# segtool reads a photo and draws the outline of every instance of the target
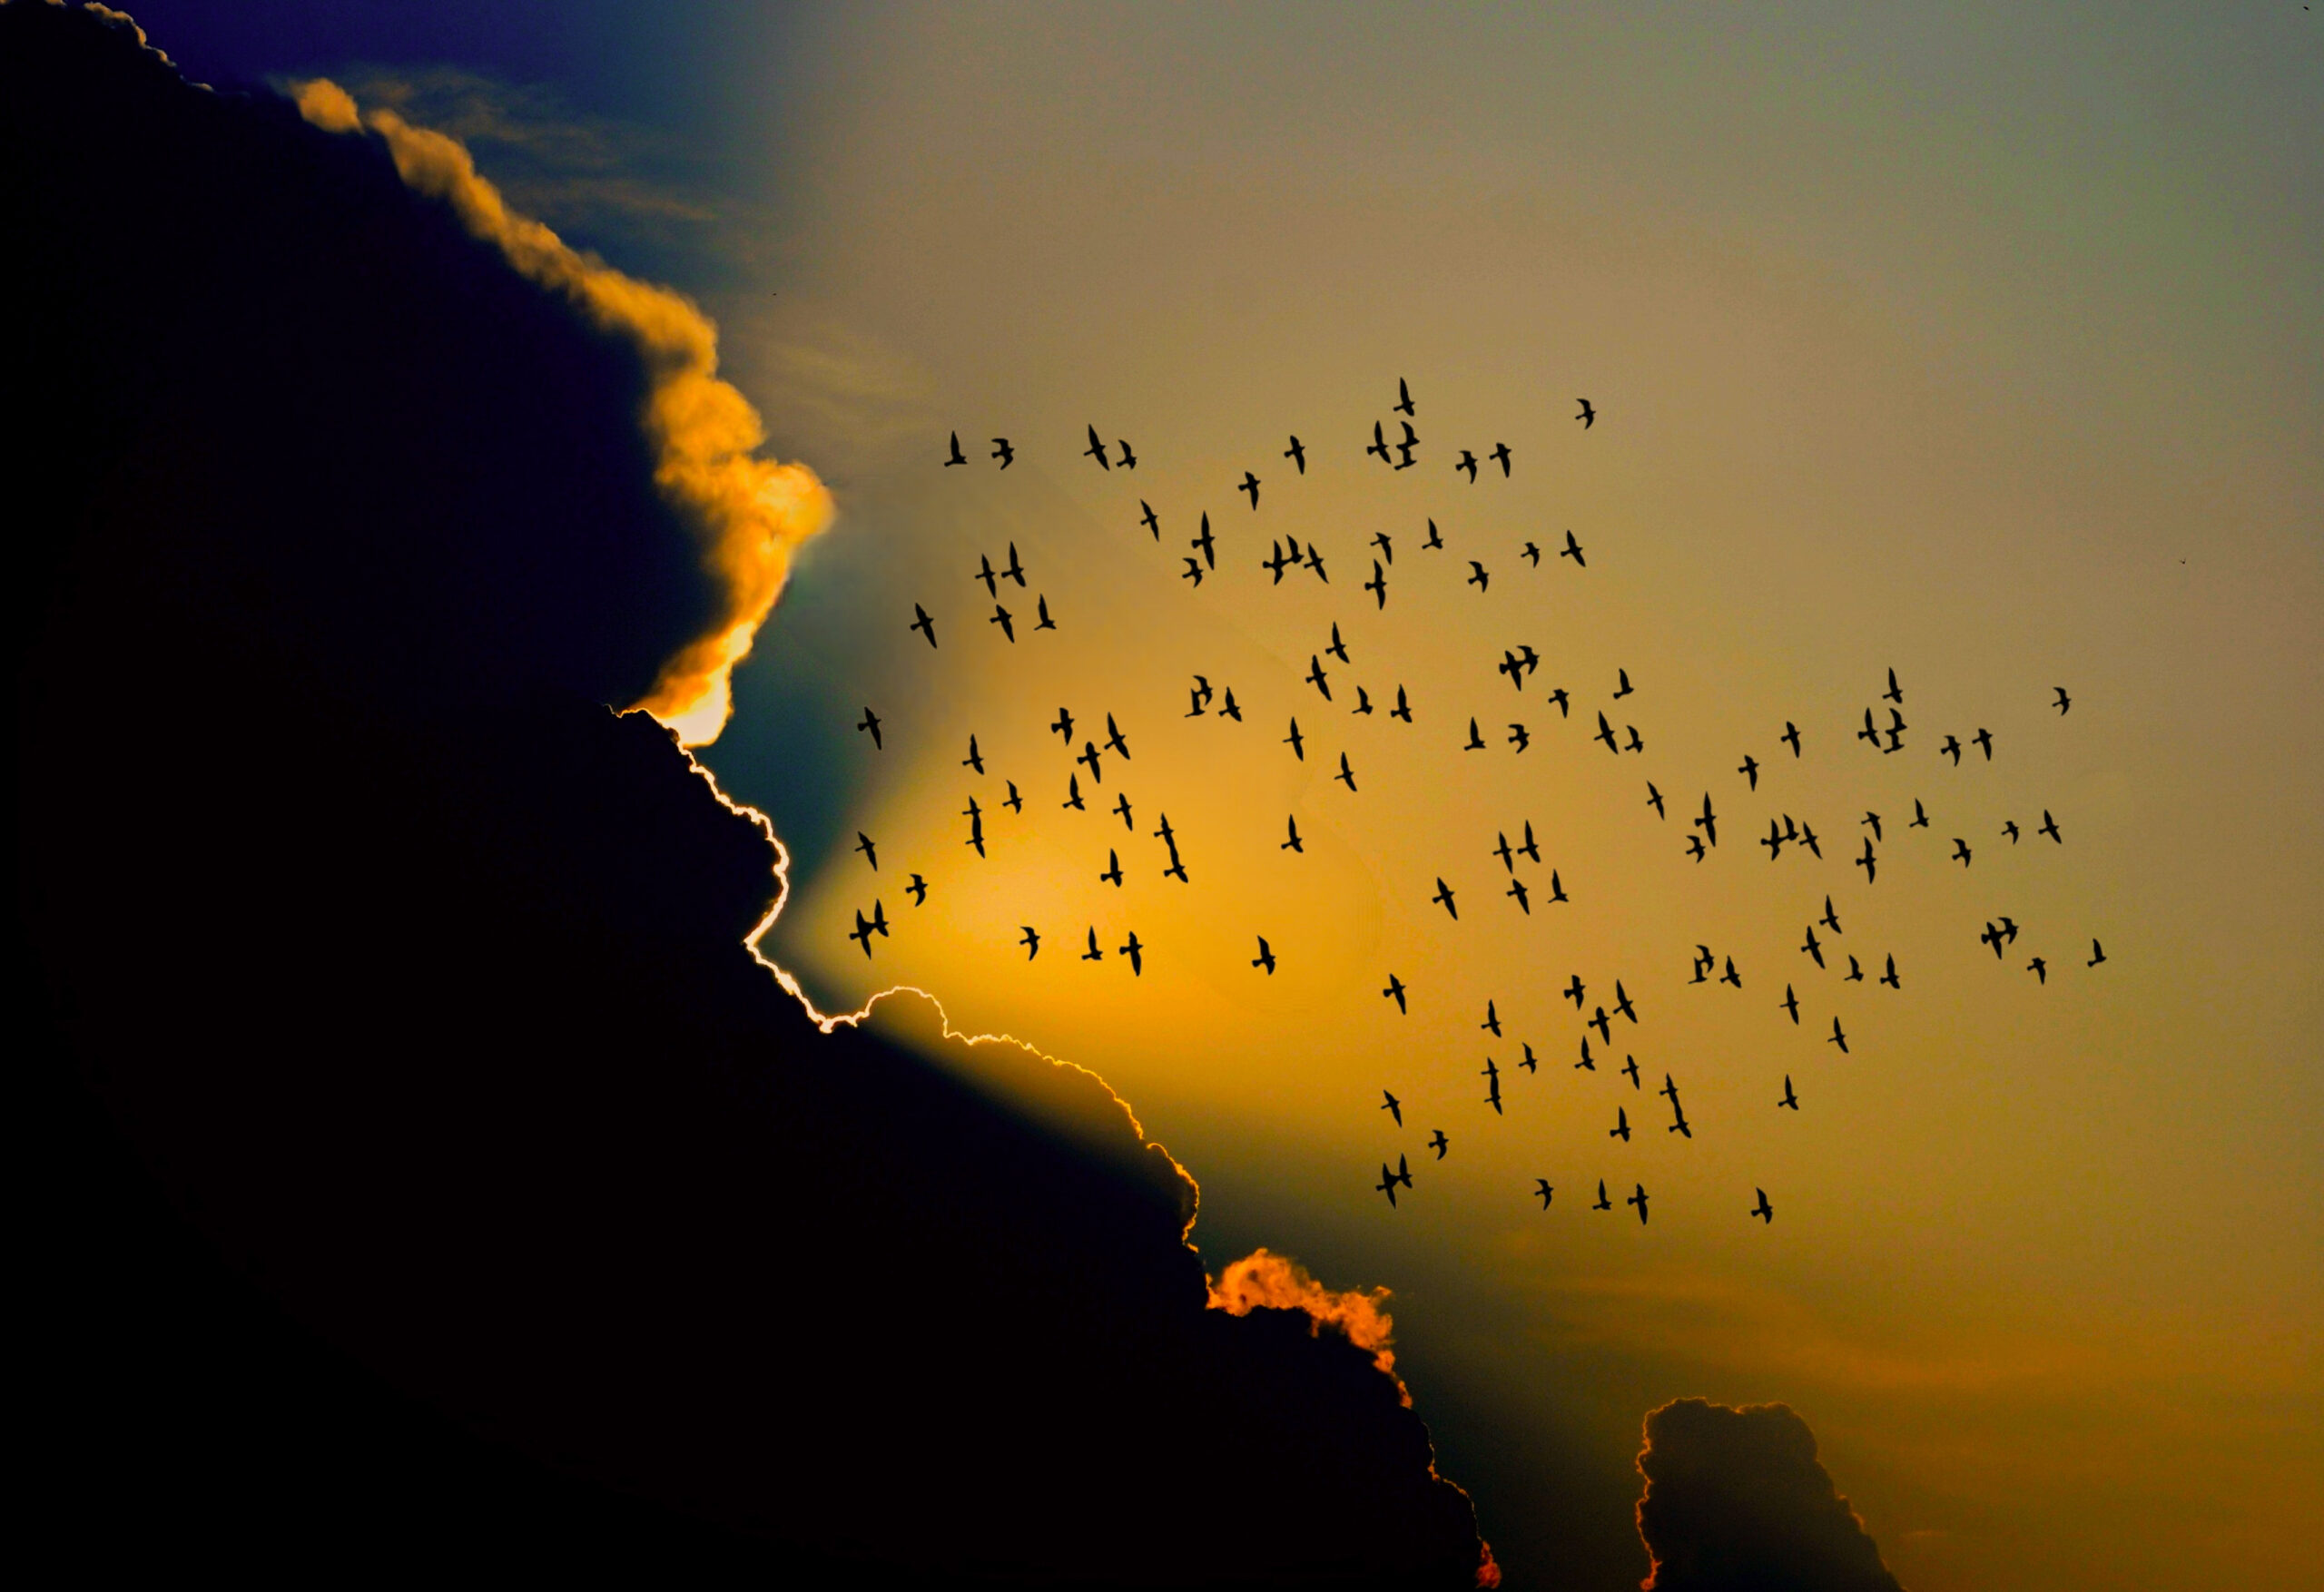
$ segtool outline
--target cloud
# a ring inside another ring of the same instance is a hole
[[[468,149],[442,133],[414,127],[391,109],[361,113],[348,92],[325,78],[298,86],[298,108],[314,126],[342,134],[369,131],[385,141],[399,173],[416,192],[444,201],[472,234],[496,244],[519,273],[569,298],[601,329],[635,344],[652,381],[641,419],[658,453],[655,477],[703,540],[705,561],[724,598],[708,633],[691,640],[666,662],[650,691],[636,704],[672,726],[689,746],[714,741],[731,715],[731,671],[749,652],[756,632],[782,592],[794,549],[831,523],[831,496],[811,470],[755,457],[765,437],[761,418],[735,387],[717,378],[716,329],[697,307],[671,289],[640,281],[568,247],[548,226],[509,211],[497,190],[478,174]]]
[[[1653,1592],[1729,1592],[1736,1588],[1778,1587],[1799,1592],[1900,1592],[1873,1541],[1818,1459],[1813,1434],[1799,1415],[1782,1404],[1732,1408],[1699,1399],[1681,1399],[1649,1413],[1638,1468],[1648,1485],[1636,1510],[1640,1533],[1655,1564],[1646,1586]]]
[[[311,1568],[388,1551],[430,1562],[478,1533],[527,1565],[591,1563],[628,1497],[696,1562],[890,1577],[1470,1586],[1489,1565],[1466,1496],[1435,1473],[1427,1431],[1383,1364],[1386,1320],[1290,1269],[1246,1265],[1235,1297],[1301,1307],[1217,1309],[1187,1233],[1192,1184],[1096,1076],[1004,1045],[896,1042],[929,1008],[909,997],[825,1034],[744,946],[780,888],[766,824],[724,801],[664,722],[603,705],[654,698],[671,658],[761,614],[813,493],[750,457],[757,420],[714,377],[707,326],[680,300],[601,270],[493,208],[454,150],[311,88],[305,104],[194,89],[132,35],[76,11],[0,5],[0,206],[21,245],[0,258],[0,290],[36,311],[0,349],[0,378],[44,400],[0,445],[24,510],[9,646],[23,975],[28,1054],[67,1056],[176,1211],[281,1316],[253,1337],[157,1285],[143,1308],[229,1397],[222,1418],[172,1433],[140,1371],[56,1336],[40,1435],[111,1420],[74,1519],[197,1519],[230,1552],[261,1542]],[[547,1533],[505,1478],[450,1516],[404,1506],[462,1452],[477,1433],[576,1499]],[[383,1414],[281,1344],[327,1344],[438,1425]],[[130,1451],[187,1456],[135,1486]]]
[[[1305,1311],[1319,1332],[1327,1326],[1355,1346],[1372,1352],[1382,1373],[1393,1375],[1394,1356],[1390,1347],[1393,1322],[1384,1307],[1391,1292],[1385,1288],[1336,1292],[1327,1289],[1294,1261],[1262,1247],[1245,1258],[1229,1263],[1209,1288],[1210,1305],[1238,1316],[1256,1308]]]

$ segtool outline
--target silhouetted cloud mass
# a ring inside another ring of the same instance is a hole
[[[1797,1414],[1781,1403],[1736,1408],[1685,1398],[1649,1413],[1638,1468],[1648,1484],[1636,1511],[1640,1533],[1654,1561],[1650,1592],[1901,1592],[1873,1541],[1818,1459],[1814,1434]]]
[[[1385,1322],[1258,1263],[1218,1309],[1187,1233],[1196,1190],[1095,1076],[1006,1047],[895,1042],[933,1015],[910,997],[825,1037],[741,943],[773,899],[775,847],[762,821],[725,803],[662,723],[607,711],[668,685],[670,661],[752,614],[730,565],[704,556],[702,493],[778,499],[680,319],[672,354],[623,316],[679,312],[635,283],[606,311],[592,261],[524,264],[448,148],[337,105],[192,87],[120,20],[18,0],[0,7],[0,276],[23,314],[5,349],[7,387],[40,400],[0,448],[23,499],[11,631],[20,981],[42,1045],[76,1064],[178,1211],[296,1322],[402,1392],[607,1501],[506,1524],[527,1561],[587,1558],[628,1495],[695,1545],[776,1566],[872,1563],[914,1576],[1465,1586],[1492,1572],[1464,1494],[1434,1474],[1426,1431],[1384,1367]],[[79,1509],[171,1518],[346,1562],[427,1537],[397,1502],[446,1451],[400,1427],[393,1460],[356,1453],[385,1423],[254,1457],[281,1430],[254,1412],[311,1388],[222,1332],[215,1372],[236,1412],[168,1477],[131,1460],[160,1441],[134,1408],[74,1420],[136,1369],[64,1364],[54,1460]],[[671,372],[718,424],[674,466]],[[302,1499],[339,1491],[329,1527],[277,1506],[267,1488],[321,1472]]]

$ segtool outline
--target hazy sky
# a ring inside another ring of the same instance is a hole
[[[723,324],[728,368],[841,504],[737,682],[737,720],[704,759],[793,846],[793,901],[765,948],[832,1007],[901,979],[936,991],[959,1027],[1012,1033],[1101,1072],[1203,1184],[1198,1243],[1215,1265],[1265,1242],[1337,1284],[1393,1288],[1400,1369],[1515,1585],[1614,1587],[1643,1571],[1629,1521],[1638,1420],[1671,1396],[1791,1401],[1901,1577],[1915,1588],[2236,1586],[2313,1573],[2296,1526],[2324,1509],[2319,1408],[2319,786],[2324,40],[2299,6],[2051,10],[2030,21],[1932,7],[1429,15],[1353,9],[763,11],[707,5],[361,25],[259,51],[216,22],[222,62],[417,83],[419,107],[502,117],[478,156],[583,242],[699,295]],[[1640,1013],[1580,1073],[1573,974],[1596,1007],[1620,978]],[[1060,705],[1131,742],[1095,786],[1046,727]],[[971,572],[1015,541],[1029,574],[1011,646]],[[1422,462],[1397,475],[1361,450],[1408,378]],[[1895,756],[1852,738],[1895,667],[1911,728]],[[1543,849],[1521,913],[1492,844],[1531,821]],[[1598,1179],[1653,1191],[1652,1223],[1586,1210]],[[1323,549],[1331,581],[1257,567],[1285,534]],[[1245,722],[1184,717],[1195,673],[1236,690]],[[1328,703],[1300,679],[1337,622],[1350,651]],[[842,931],[877,896],[896,929],[868,964]],[[1753,844],[1785,812],[1819,831],[1823,860]],[[1077,457],[1087,423],[1137,449],[1134,474]],[[1820,971],[1797,947],[1828,892],[1843,925]],[[1688,984],[1696,944],[1737,960],[1742,990]],[[1205,511],[1220,560],[1199,591],[1177,577]],[[1361,590],[1376,531],[1395,539],[1385,611]],[[1904,988],[1839,983],[1848,956],[1896,959]],[[1699,866],[1681,845],[1707,791],[1721,844]],[[1400,1152],[1419,1185],[1392,1212],[1369,1185]],[[1515,462],[1470,485],[1451,459],[1505,440]],[[1937,742],[1984,726],[1996,752],[1951,767]],[[1600,709],[1646,745],[1617,757],[1588,739]],[[1414,723],[1347,711],[1358,683],[1382,708],[1405,685]],[[1521,695],[1492,665],[1521,643],[1542,659]],[[1694,1138],[1667,1134],[1662,1074],[1682,1089]],[[1998,962],[1976,934],[2002,913],[2023,933]],[[1161,878],[1167,811],[1192,877]],[[965,847],[969,797],[985,808],[989,860]],[[1138,979],[1111,952],[1134,928],[1150,948]],[[1880,812],[1879,880],[1850,865]],[[851,728],[867,703],[888,722],[883,752]],[[939,651],[905,630],[916,601],[938,615]],[[1485,1057],[1502,1067],[1503,1116],[1483,1104]],[[939,468],[954,428],[976,464]],[[1572,529],[1590,567],[1548,556]]]

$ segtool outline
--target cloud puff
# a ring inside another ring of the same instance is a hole
[[[1384,1307],[1391,1292],[1385,1288],[1334,1292],[1324,1286],[1295,1262],[1261,1247],[1248,1256],[1229,1263],[1209,1288],[1210,1305],[1238,1316],[1256,1308],[1303,1311],[1310,1316],[1318,1332],[1327,1326],[1358,1348],[1373,1352],[1374,1362],[1384,1373],[1393,1375],[1394,1358],[1390,1344],[1393,1323]]]
[[[697,307],[671,289],[640,281],[571,249],[547,225],[511,211],[461,144],[440,133],[412,126],[389,109],[362,114],[345,89],[320,78],[299,86],[297,104],[310,123],[334,133],[372,132],[384,140],[402,177],[415,191],[444,201],[473,235],[495,243],[519,273],[571,299],[599,329],[635,343],[652,381],[641,420],[657,449],[655,480],[682,508],[704,544],[705,563],[719,582],[724,600],[708,634],[691,640],[665,664],[651,691],[637,704],[673,727],[688,746],[714,741],[731,713],[731,675],[782,591],[794,548],[827,526],[833,512],[830,496],[811,470],[754,457],[765,438],[760,417],[737,389],[716,377],[716,329]]]
[[[1645,1448],[1636,1462],[1648,1485],[1636,1510],[1640,1533],[1655,1563],[1646,1586],[1653,1592],[1732,1592],[1743,1588],[1781,1588],[1787,1592],[1900,1592],[1874,1543],[1817,1458],[1815,1438],[1803,1419],[1783,1404],[1731,1408],[1699,1399],[1682,1399],[1649,1413],[1645,1422]]]
[[[1235,1297],[1300,1307],[1218,1309],[1187,1234],[1192,1185],[1095,1076],[1004,1046],[925,1056],[884,1025],[929,1018],[915,999],[825,1035],[743,946],[778,889],[764,824],[724,802],[664,723],[603,706],[649,696],[686,642],[730,634],[757,599],[702,565],[705,502],[763,517],[769,489],[682,304],[570,264],[514,221],[504,238],[445,149],[389,128],[326,132],[347,107],[205,93],[88,13],[0,5],[0,207],[21,245],[0,258],[0,289],[37,311],[0,350],[0,379],[44,399],[0,447],[27,509],[10,651],[24,966],[41,969],[42,1042],[71,1056],[177,1210],[292,1321],[420,1405],[597,1498],[624,1493],[736,1559],[909,1577],[1469,1587],[1490,1561],[1363,1312],[1286,1270],[1246,1266]],[[215,1332],[207,1375],[246,1402],[303,1410],[301,1425],[233,1418],[168,1450],[199,1456],[136,1495],[103,1469],[86,1490],[108,1517],[144,1515],[161,1494],[334,1567],[380,1541],[448,1542],[442,1524],[404,1515],[405,1479],[446,1466],[449,1440],[374,1417],[269,1347]],[[604,1531],[577,1506],[548,1545],[486,1502],[503,1552],[586,1561]],[[119,1367],[50,1364],[61,1431]],[[334,1478],[330,1529],[262,1502],[313,1474]],[[760,517],[752,581],[780,580],[780,526]],[[131,1410],[123,1447],[153,1447]]]

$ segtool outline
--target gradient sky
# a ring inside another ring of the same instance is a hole
[[[1792,1402],[1900,1577],[1915,1588],[2290,1584],[2313,1570],[2295,1524],[2322,1513],[2318,1043],[2324,368],[2324,38],[2299,7],[2054,9],[2026,22],[1926,7],[1430,16],[1372,10],[774,9],[673,7],[139,11],[198,77],[323,72],[470,138],[483,169],[576,241],[698,296],[722,324],[726,368],[840,503],[736,683],[737,718],[704,759],[791,844],[793,899],[764,948],[830,1008],[901,979],[937,992],[959,1027],[1011,1033],[1102,1073],[1203,1184],[1199,1243],[1215,1267],[1264,1242],[1336,1284],[1393,1288],[1400,1369],[1516,1587],[1634,1585],[1637,1422],[1672,1396]],[[1629,988],[1647,1088],[1571,1067],[1581,1027],[1558,988]],[[1085,814],[1059,811],[1069,762],[1046,725],[1060,704],[1132,740]],[[1521,915],[1489,847],[1530,819],[1573,901]],[[1831,948],[1898,959],[1904,990],[1841,985],[1795,948],[1828,891],[1846,928]],[[1422,467],[1393,477],[1360,452],[1405,377],[1420,404]],[[1033,577],[1010,647],[970,571],[1014,539]],[[1913,728],[1893,758],[1850,738],[1894,666]],[[1269,584],[1256,561],[1285,532],[1323,546],[1332,578]],[[1014,468],[938,469],[951,429],[1017,443]],[[1327,706],[1299,678],[1336,620],[1354,656]],[[1146,974],[1075,960],[1085,927],[1151,946]],[[1654,1191],[1652,1224],[1584,1210],[1598,1177]],[[1236,688],[1246,722],[1181,718],[1193,673]],[[1815,825],[1825,861],[1752,846],[1777,811]],[[1712,791],[1723,821],[1711,861],[1686,860],[1681,813]],[[1413,693],[1413,726],[1344,711],[1353,683]],[[1198,593],[1174,577],[1206,509],[1221,565]],[[1086,422],[1137,446],[1135,476],[1077,457]],[[879,896],[897,930],[868,965],[842,930]],[[1744,990],[1689,988],[1695,943],[1737,958]],[[1375,530],[1397,539],[1387,611],[1359,591]],[[1516,470],[1469,485],[1451,454],[1506,440]],[[1887,823],[1876,884],[1848,865],[1867,808]],[[1421,1184],[1392,1213],[1368,1184],[1401,1152]],[[1600,706],[1648,744],[1618,759],[1586,739]],[[1152,815],[1168,811],[1194,879],[1165,881]],[[1521,698],[1491,667],[1521,642],[1544,660]],[[1998,749],[1953,770],[1935,745],[1984,725]],[[1574,529],[1590,569],[1516,555]],[[1661,1073],[1680,1085],[1696,1137],[1666,1135]],[[2000,912],[2025,932],[2000,964],[1974,938]],[[989,861],[963,846],[968,796],[988,809]],[[2000,835],[2052,810],[2066,844]],[[940,652],[905,631],[915,601],[939,615]],[[888,720],[882,753],[850,728],[866,703]],[[1502,1119],[1482,1104],[1485,1056],[1504,1067]],[[1462,892],[1457,925],[1427,901],[1438,874]],[[1061,630],[1029,635],[1033,592],[1047,593]],[[1378,996],[1392,969],[1414,990],[1409,1018]],[[1772,1228],[1743,1219],[1755,1185],[1777,1203]],[[1137,833],[1102,810],[1127,787]],[[1459,751],[1472,712],[1493,750]]]

